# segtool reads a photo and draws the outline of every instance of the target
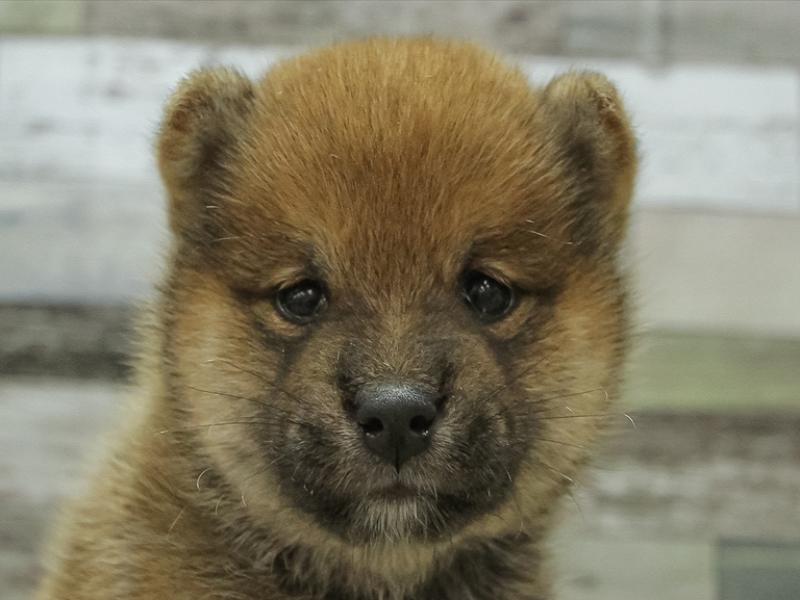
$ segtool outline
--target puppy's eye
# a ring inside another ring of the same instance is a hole
[[[276,299],[276,304],[279,311],[287,320],[300,324],[308,323],[323,309],[327,302],[327,298],[323,284],[317,281],[306,279],[291,286],[279,290]]]
[[[514,302],[514,295],[512,289],[508,286],[479,271],[470,271],[464,276],[463,291],[464,298],[467,303],[478,315],[483,321],[494,321],[504,316],[512,309]]]

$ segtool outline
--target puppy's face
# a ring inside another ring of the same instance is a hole
[[[160,164],[171,198],[171,222],[178,243],[169,289],[166,345],[177,412],[192,431],[198,454],[260,519],[299,519],[351,542],[448,537],[507,513],[526,518],[546,509],[582,460],[614,394],[624,338],[624,301],[615,257],[623,230],[635,165],[632,135],[614,89],[598,75],[568,75],[539,90],[530,89],[523,77],[470,46],[435,43],[375,41],[333,48],[278,67],[259,85],[227,71],[199,72],[179,89],[169,107],[160,142]]]

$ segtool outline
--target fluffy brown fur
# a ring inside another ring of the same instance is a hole
[[[636,166],[635,141],[618,95],[607,79],[595,73],[568,73],[537,90],[518,72],[472,45],[431,40],[374,40],[335,46],[278,64],[258,83],[225,69],[202,70],[185,79],[168,104],[158,144],[159,165],[170,199],[169,215],[174,241],[168,272],[142,362],[138,412],[88,494],[71,508],[64,522],[57,560],[38,597],[43,600],[230,599],[534,600],[551,597],[541,550],[554,510],[598,434],[617,390],[626,337],[625,294],[616,255],[624,233]],[[429,448],[398,471],[369,453],[347,408],[354,389],[385,377],[399,377],[441,390],[444,406]],[[463,300],[464,272],[482,272],[513,289],[516,305],[501,319],[483,322]],[[324,311],[308,324],[292,323],[275,306],[276,291],[304,278],[323,282],[329,298]]]

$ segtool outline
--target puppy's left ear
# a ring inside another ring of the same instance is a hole
[[[213,216],[208,209],[208,205],[213,205],[214,195],[226,189],[237,145],[246,132],[248,118],[255,101],[254,85],[248,78],[236,71],[223,68],[200,69],[182,81],[167,104],[157,146],[160,172],[168,192],[170,225],[176,235],[200,242],[213,226]]]
[[[625,232],[637,168],[637,151],[635,137],[620,96],[613,84],[603,75],[593,72],[572,72],[553,79],[544,90],[544,107],[568,176],[575,182],[572,206],[574,225],[573,236],[587,249],[604,249],[614,252]]]

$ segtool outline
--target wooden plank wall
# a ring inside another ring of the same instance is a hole
[[[792,308],[800,298],[800,270],[793,268],[800,249],[800,79],[795,69],[780,66],[760,67],[685,63],[662,68],[631,60],[604,61],[524,56],[518,60],[536,83],[571,67],[598,68],[611,76],[623,91],[636,120],[644,157],[630,257],[640,289],[641,323],[647,327],[800,335],[800,312]],[[163,101],[182,75],[201,64],[232,64],[256,77],[289,49],[119,38],[50,38],[12,37],[0,40],[0,256],[0,301],[29,301],[124,302],[149,295],[160,272],[159,257],[164,251],[163,199],[152,158],[152,143]]]

